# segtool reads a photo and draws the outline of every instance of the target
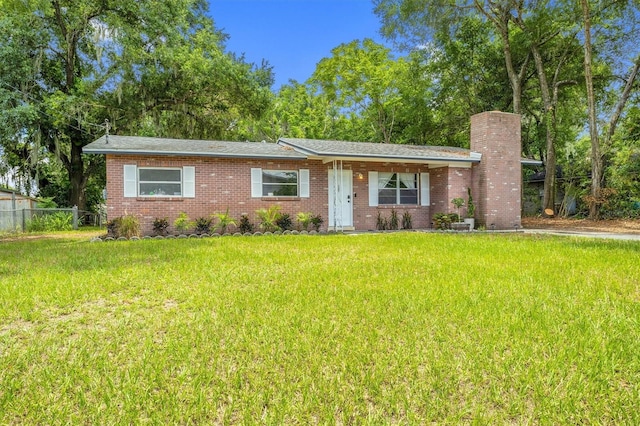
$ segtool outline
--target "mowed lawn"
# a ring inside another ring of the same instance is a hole
[[[353,235],[232,237],[202,239],[92,243],[86,238],[0,241],[0,424],[421,424],[425,423],[534,424],[640,424],[640,243],[509,234],[478,234],[394,233]]]

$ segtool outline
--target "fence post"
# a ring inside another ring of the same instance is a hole
[[[25,232],[26,232],[26,219],[25,210],[27,209],[22,209],[22,231]]]
[[[78,230],[78,209],[77,205],[74,205],[72,209],[73,221],[73,228],[74,230]]]

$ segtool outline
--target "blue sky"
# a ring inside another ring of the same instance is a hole
[[[217,27],[229,35],[226,49],[239,55],[244,53],[247,61],[259,64],[265,58],[274,68],[276,81],[274,90],[292,79],[303,82],[309,78],[320,60],[331,55],[331,49],[343,43],[347,43],[356,39],[372,38],[378,42],[385,44],[379,33],[380,24],[373,12],[373,6],[371,0],[209,0],[209,11]]]

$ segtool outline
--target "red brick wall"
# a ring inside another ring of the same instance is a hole
[[[516,225],[521,227],[521,132],[520,115],[493,111],[478,114],[471,117],[471,150],[482,154],[482,161],[473,167],[473,193],[477,208],[476,213],[476,218],[480,224],[490,228],[492,224],[497,229],[513,229]]]
[[[471,169],[459,167],[441,167],[430,170],[432,192],[431,193],[431,202],[433,214],[440,213],[459,213],[451,202],[452,199],[459,197],[464,199],[466,206],[467,196],[467,189],[471,184]],[[466,214],[466,207],[463,207],[459,212],[464,217]]]
[[[228,210],[235,219],[244,214],[248,215],[254,224],[258,222],[255,213],[257,209],[277,204],[282,206],[281,211],[294,217],[299,212],[310,212],[321,215],[324,220],[323,229],[328,226],[328,171],[333,166],[319,161],[222,159],[205,157],[167,157],[163,156],[149,157],[117,155],[107,155],[107,217],[111,219],[127,214],[134,214],[140,218],[144,233],[151,233],[153,219],[167,217],[171,225],[181,212],[186,212],[190,218],[207,217],[214,213]],[[195,166],[196,189],[196,198],[148,198],[144,197],[124,198],[123,167],[126,163],[140,167],[172,167]],[[437,190],[433,186],[441,184],[432,176],[435,169],[429,170],[426,166],[398,163],[376,163],[344,162],[343,170],[353,170],[353,219],[355,230],[375,230],[378,211],[385,217],[390,217],[392,206],[369,207],[368,186],[368,171],[411,173],[431,172],[431,202]],[[296,170],[310,169],[310,198],[271,197],[251,198],[251,187],[250,168],[268,169]],[[429,228],[431,220],[429,206],[395,206],[400,218],[406,210],[411,214],[414,229]],[[362,173],[362,179],[357,178],[356,173]]]
[[[360,180],[354,176],[353,180],[354,204],[353,220],[355,229],[360,230],[375,230],[377,220],[378,212],[380,212],[381,216],[388,219],[391,214],[391,210],[395,209],[400,219],[404,212],[407,211],[412,215],[412,229],[429,229],[431,220],[430,214],[431,208],[427,206],[414,205],[408,206],[394,206],[386,205],[374,207],[369,207],[369,197],[368,192],[369,188],[368,175],[369,171],[404,173],[429,173],[432,171],[426,166],[401,163],[378,163],[344,162],[343,169],[351,169],[356,173],[361,173],[364,177]],[[433,202],[433,181],[430,181],[431,191],[431,202]]]

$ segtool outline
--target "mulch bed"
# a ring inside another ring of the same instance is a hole
[[[549,229],[571,231],[613,232],[617,233],[640,234],[640,219],[633,220],[629,219],[625,220],[605,220],[595,221],[588,219],[556,218],[528,217],[522,218],[522,224],[525,229]]]

